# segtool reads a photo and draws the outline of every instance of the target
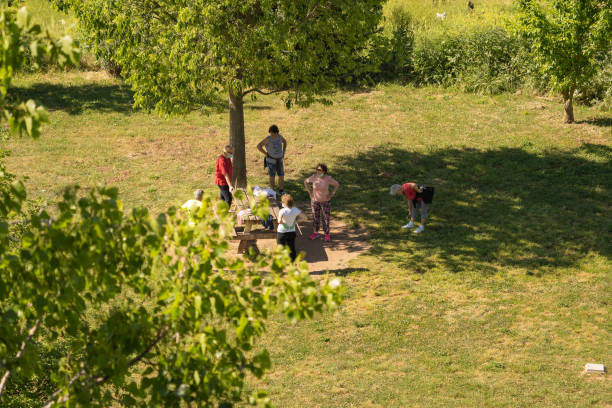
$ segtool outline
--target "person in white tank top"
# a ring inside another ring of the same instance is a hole
[[[296,234],[296,225],[298,220],[305,220],[306,218],[300,210],[294,206],[293,199],[290,194],[284,194],[281,199],[283,207],[279,212],[279,216],[277,232],[277,243],[280,245],[288,246],[290,250],[290,256],[292,261],[295,261],[297,254],[295,246]]]

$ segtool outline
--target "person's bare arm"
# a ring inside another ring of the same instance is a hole
[[[281,135],[281,139],[283,152],[283,158],[286,152],[287,146],[287,142],[285,138]]]
[[[224,177],[230,189],[230,192],[233,192],[234,188],[232,184],[230,179],[227,174],[224,174]]]
[[[339,187],[339,183],[334,179],[330,177],[329,185],[334,189],[330,189],[330,197],[334,196],[337,191]]]
[[[257,149],[265,156],[267,156],[267,152],[262,148],[265,146],[266,146],[268,141],[266,136],[257,146]]]
[[[312,196],[313,191],[309,188],[308,184],[309,182],[309,178],[307,178],[306,180],[305,178],[304,185],[310,196],[311,194]]]

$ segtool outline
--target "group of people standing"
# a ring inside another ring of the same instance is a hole
[[[284,177],[285,173],[284,160],[288,144],[286,138],[281,135],[277,126],[273,125],[269,127],[268,135],[258,143],[257,150],[264,155],[264,166],[268,173],[269,177],[270,188],[276,191],[276,179],[278,175],[278,193],[281,197],[282,208],[279,212],[277,232],[277,244],[289,246],[292,261],[296,259],[297,253],[295,246],[297,221],[306,219],[302,212],[294,205],[293,197],[284,191]],[[328,174],[328,167],[320,162],[315,169],[315,173],[304,180],[304,186],[310,197],[313,220],[313,233],[308,237],[312,240],[320,237],[319,233],[322,228],[324,242],[331,242],[330,229],[331,199],[335,196],[340,184]],[[390,187],[390,195],[402,195],[408,200],[410,221],[401,227],[407,229],[415,228],[415,217],[418,209],[421,216],[420,225],[412,232],[421,234],[424,230],[428,215],[428,210],[433,198],[434,187],[427,187],[411,182],[400,185],[396,183]],[[232,145],[226,145],[222,153],[217,159],[215,173],[215,183],[220,191],[220,199],[224,201],[231,206],[234,188],[232,184],[233,168],[232,164],[233,150]],[[197,189],[196,193],[201,201],[202,191]]]
[[[282,208],[279,212],[279,217],[277,231],[277,243],[289,247],[292,261],[296,259],[297,253],[295,246],[296,232],[296,224],[299,219],[305,220],[306,218],[303,214],[294,204],[293,197],[284,191],[284,160],[287,149],[287,140],[281,135],[277,126],[273,125],[269,127],[268,135],[258,143],[257,150],[264,155],[264,164],[269,176],[270,188],[276,191],[276,179],[278,175],[278,193],[281,197]],[[331,242],[330,229],[331,201],[339,187],[339,183],[328,174],[328,167],[320,162],[315,169],[315,173],[304,181],[304,185],[310,197],[313,220],[313,233],[308,237],[312,240],[319,238],[319,233],[322,228],[324,242]],[[232,164],[233,146],[227,145],[217,159],[215,171],[215,183],[220,191],[220,199],[224,201],[231,206],[234,187],[232,183],[233,169]]]

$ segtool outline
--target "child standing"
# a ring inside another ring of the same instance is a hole
[[[296,226],[298,218],[302,219],[304,217],[302,213],[298,208],[294,207],[294,201],[290,194],[284,194],[281,199],[283,208],[279,211],[279,216],[277,232],[277,243],[289,247],[291,259],[293,262],[297,256],[295,245],[296,235]]]

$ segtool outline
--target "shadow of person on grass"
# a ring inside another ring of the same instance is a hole
[[[601,145],[585,144],[572,151],[549,150],[545,151],[532,151],[519,148],[503,148],[487,150],[448,148],[418,154],[395,143],[340,156],[328,163],[341,187],[334,201],[334,207],[352,215],[360,223],[368,227],[372,246],[370,254],[422,274],[441,263],[453,272],[475,270],[485,273],[493,273],[506,266],[524,269],[526,273],[540,275],[551,268],[578,266],[582,258],[594,254],[610,258],[612,254],[612,148]],[[409,220],[406,199],[389,196],[389,186],[409,181],[419,182],[436,188],[430,219],[424,233],[417,236],[399,227]],[[303,188],[300,183],[308,174],[304,173],[286,187],[290,191],[296,191],[299,199]]]

